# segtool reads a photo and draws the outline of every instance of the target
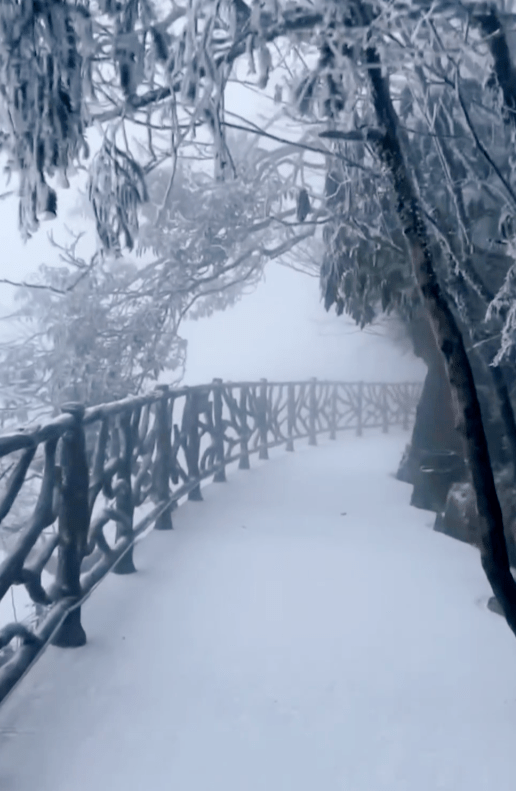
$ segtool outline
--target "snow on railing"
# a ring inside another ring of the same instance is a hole
[[[24,501],[17,521],[3,530],[11,538],[0,565],[0,612],[17,585],[23,587],[33,606],[29,620],[0,623],[0,703],[47,644],[68,647],[82,646],[87,640],[81,622],[81,604],[110,570],[121,575],[134,572],[133,547],[136,539],[149,529],[171,530],[171,514],[181,497],[202,501],[201,482],[212,475],[214,483],[225,481],[226,466],[238,460],[240,469],[249,469],[251,454],[268,459],[268,449],[282,445],[293,452],[295,441],[305,439],[313,446],[322,433],[335,440],[338,432],[378,427],[386,433],[391,425],[410,426],[421,392],[421,383],[352,383],[312,381],[304,382],[253,382],[233,383],[215,379],[212,384],[174,389],[162,385],[149,394],[89,408],[77,403],[62,405],[62,415],[46,424],[0,435],[0,458],[9,457],[11,464],[0,483],[0,527],[8,515],[16,516],[16,505]]]

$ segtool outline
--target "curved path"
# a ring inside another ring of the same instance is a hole
[[[476,550],[429,530],[433,515],[408,507],[410,488],[392,478],[408,435],[348,437],[314,448],[300,447],[293,455],[280,451],[248,472],[231,472],[228,483],[204,488],[205,503],[187,503],[175,513],[173,533],[152,533],[136,548],[138,575],[108,578],[84,607],[83,620],[90,641],[86,647],[69,651],[50,648],[0,710],[0,788],[4,791],[435,791],[512,791],[516,785],[516,642],[501,618],[484,609],[489,593]]]

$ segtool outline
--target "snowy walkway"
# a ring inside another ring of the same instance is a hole
[[[0,710],[0,788],[4,791],[390,791],[512,791],[516,786],[516,642],[502,620],[484,608],[489,593],[476,550],[428,530],[433,515],[409,507],[410,488],[393,477],[407,434],[346,437],[318,448],[299,447],[295,454],[278,453],[249,472],[232,472],[228,484],[206,487],[204,503],[189,503],[176,513],[174,533],[152,533],[135,551],[139,573],[131,577],[109,576],[85,606],[83,620],[90,641],[84,649],[66,651],[50,648]]]

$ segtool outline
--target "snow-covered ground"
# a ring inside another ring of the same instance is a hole
[[[408,435],[398,431],[390,435],[345,436],[336,443],[325,442],[318,448],[299,447],[294,455],[279,451],[247,472],[233,471],[227,484],[205,487],[205,503],[187,503],[174,514],[175,532],[150,534],[136,549],[138,575],[107,578],[84,607],[83,620],[90,641],[85,648],[67,651],[50,648],[0,710],[0,788],[4,791],[372,791],[512,791],[515,786],[514,737],[516,730],[516,642],[502,619],[484,608],[490,592],[476,550],[431,531],[432,515],[409,507],[410,487],[392,478]]]

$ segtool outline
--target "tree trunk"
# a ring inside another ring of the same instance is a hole
[[[422,294],[425,308],[438,345],[443,355],[454,402],[458,430],[463,434],[467,460],[473,479],[481,525],[481,556],[483,568],[511,629],[516,635],[516,583],[511,574],[504,532],[502,512],[496,490],[475,382],[460,330],[436,277],[436,270],[429,239],[415,187],[409,173],[399,139],[398,122],[390,94],[388,80],[382,75],[380,59],[375,47],[368,47],[365,53],[374,107],[381,132],[370,133],[369,139],[376,147],[382,160],[392,177],[397,204],[397,210],[410,250],[414,273]]]
[[[425,362],[427,369],[423,390],[418,405],[409,449],[402,462],[399,472],[400,480],[412,484],[419,469],[420,458],[425,451],[452,451],[462,456],[464,452],[463,444],[460,436],[456,430],[450,386],[443,358],[437,345],[436,340],[427,317],[423,314],[413,318],[408,327],[408,334],[412,342],[414,354]]]

